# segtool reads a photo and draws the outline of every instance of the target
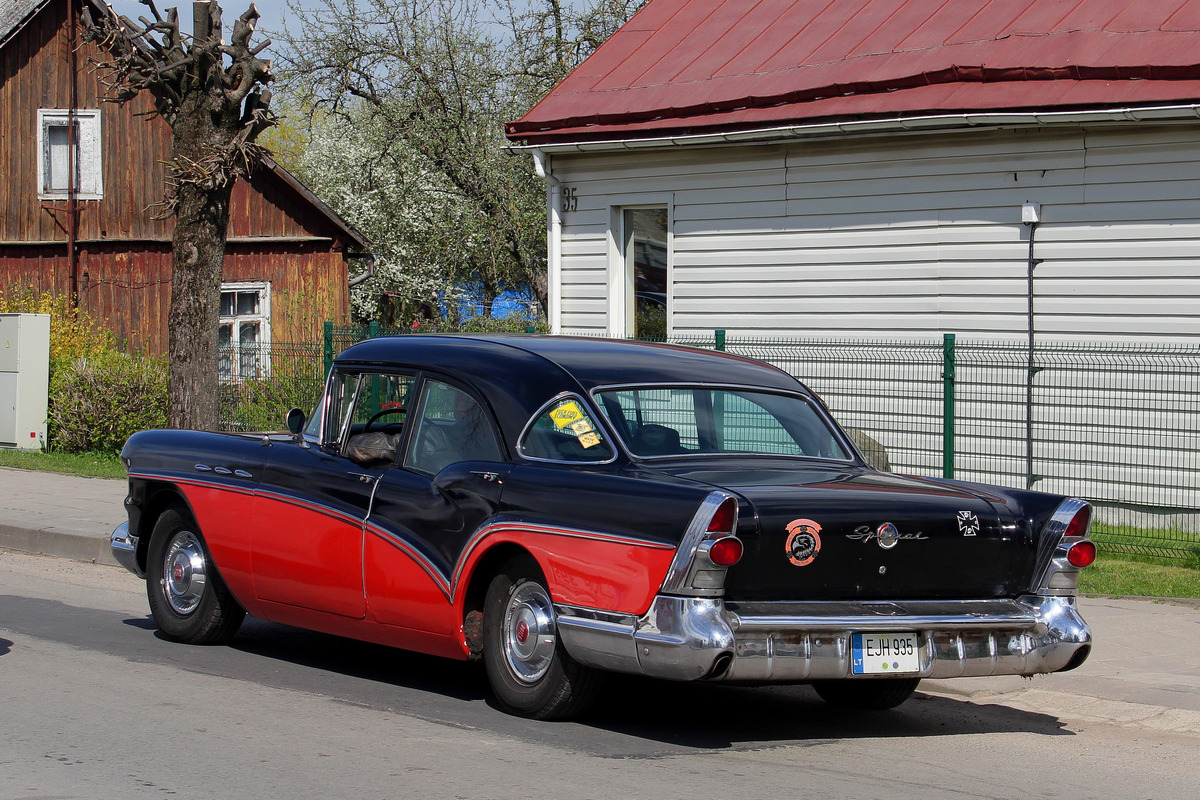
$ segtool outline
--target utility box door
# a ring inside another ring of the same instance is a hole
[[[49,348],[50,316],[42,314],[0,314],[0,447],[39,451],[45,444],[48,402]]]

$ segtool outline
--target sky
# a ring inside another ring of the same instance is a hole
[[[253,0],[260,14],[258,31],[252,41],[261,41],[261,31],[282,29],[286,21],[290,25],[291,17],[288,0]],[[164,16],[166,9],[173,7],[178,8],[182,27],[186,33],[191,33],[191,0],[155,0],[155,5]],[[107,0],[117,13],[135,20],[140,16],[151,18],[148,8],[135,0]],[[249,8],[251,0],[219,0],[227,30],[237,18]],[[292,0],[292,4],[307,8],[316,8],[324,5],[318,0]],[[292,25],[293,31],[297,27]]]

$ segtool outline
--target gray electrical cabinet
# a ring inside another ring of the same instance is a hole
[[[0,447],[24,450],[40,450],[45,445],[48,398],[50,318],[44,314],[0,314]]]

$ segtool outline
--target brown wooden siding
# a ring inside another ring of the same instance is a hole
[[[170,128],[152,113],[150,98],[140,97],[123,106],[103,102],[98,74],[89,70],[89,60],[102,57],[95,45],[86,45],[76,55],[78,77],[76,108],[101,108],[103,200],[79,200],[79,306],[108,325],[128,348],[161,354],[166,352],[166,322],[170,293],[172,219],[155,219],[170,147]],[[0,140],[0,178],[5,188],[0,208],[0,291],[29,288],[40,294],[70,292],[66,201],[39,201],[37,181],[37,109],[70,107],[68,5],[52,2],[0,49],[0,118],[5,124]],[[275,341],[308,340],[318,335],[323,319],[345,320],[349,310],[344,232],[299,192],[268,170],[260,170],[250,184],[239,182],[233,191],[224,274],[226,281],[270,281],[272,294],[272,336]],[[288,241],[261,242],[265,237]]]
[[[108,242],[83,245],[80,250],[80,309],[110,329],[125,349],[156,354],[166,353],[167,337],[166,323],[170,301],[171,250],[168,242],[150,242],[135,246],[128,243]],[[231,243],[227,249],[222,280],[268,282],[271,290],[271,333],[273,341],[290,342],[317,341],[324,320],[344,323],[349,291],[344,278],[347,268],[343,255],[314,244]],[[64,246],[30,245],[0,248],[0,287],[32,289],[36,293],[66,294],[69,281],[69,268]]]

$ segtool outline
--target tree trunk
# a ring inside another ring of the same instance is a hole
[[[168,322],[169,388],[169,423],[171,427],[196,430],[215,430],[218,426],[218,329],[220,289],[230,194],[229,187],[208,194],[193,186],[180,187],[176,226],[173,237],[172,292]]]
[[[176,224],[173,236],[172,291],[168,322],[169,393],[168,422],[171,427],[195,430],[217,430],[219,423],[218,341],[220,288],[233,180],[226,180],[209,187],[185,180],[177,188]],[[194,163],[202,161],[206,150],[223,139],[228,142],[229,134],[208,124],[204,114],[196,114],[177,123],[174,131],[172,157],[177,164],[183,158]]]

